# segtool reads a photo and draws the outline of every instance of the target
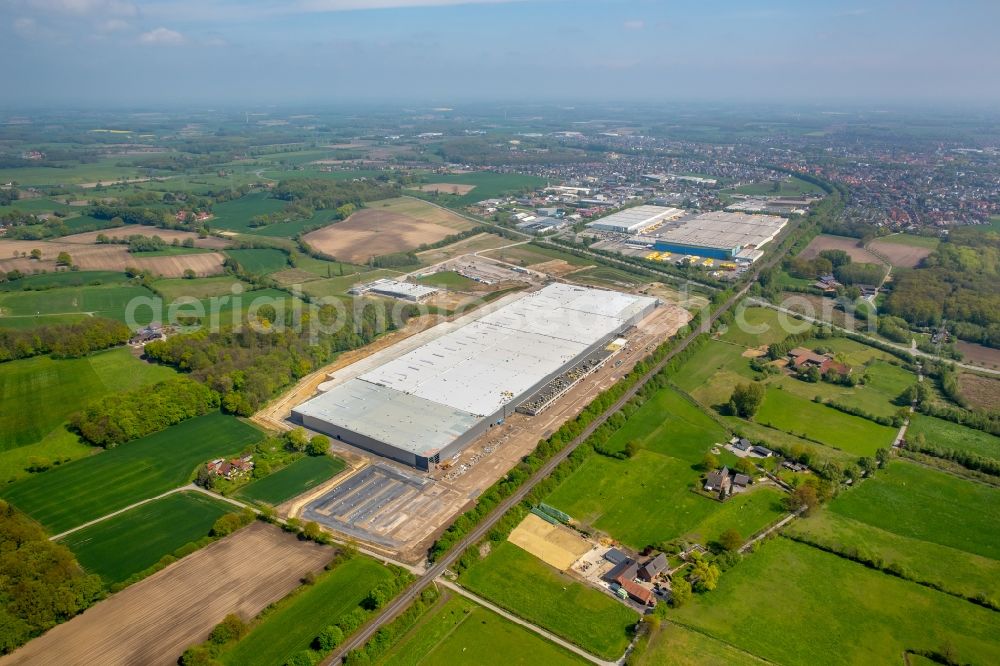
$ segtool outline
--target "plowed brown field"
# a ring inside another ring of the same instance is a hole
[[[57,664],[61,666],[172,665],[189,645],[206,639],[211,629],[229,613],[235,613],[248,620],[295,588],[306,573],[319,571],[333,556],[332,548],[300,540],[276,527],[258,522],[187,557],[156,574],[116,594],[66,623],[56,627],[0,661],[0,666],[19,664]]]
[[[39,271],[57,271],[56,259],[59,253],[64,251],[70,254],[73,264],[84,270],[124,271],[129,266],[151,271],[163,277],[182,277],[186,269],[192,269],[198,277],[222,274],[225,256],[217,252],[182,255],[145,257],[129,253],[125,245],[88,245],[59,241],[30,241],[0,240],[0,270],[5,271],[19,270],[27,274]],[[42,251],[42,260],[19,257],[23,252],[29,256],[32,250],[37,248]]]

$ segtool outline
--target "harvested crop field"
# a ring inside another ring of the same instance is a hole
[[[450,212],[415,199],[402,198],[372,203],[371,207],[358,211],[345,220],[304,235],[304,240],[314,248],[340,260],[358,264],[366,264],[371,257],[414,250],[423,244],[434,243],[459,232],[473,227],[472,223]]]
[[[1000,410],[1000,380],[994,379],[971,373],[961,373],[958,379],[960,394],[975,408],[986,410]]]
[[[72,620],[56,627],[0,661],[0,665],[43,663],[58,663],[62,666],[100,664],[172,665],[187,646],[206,639],[211,629],[229,613],[236,613],[247,621],[298,586],[302,575],[320,570],[334,555],[331,548],[300,540],[276,527],[258,522],[185,558],[179,562],[109,598]]]
[[[424,192],[430,192],[438,194],[444,194],[465,195],[475,189],[475,185],[458,184],[450,183],[432,183],[422,185],[414,189]]]
[[[996,368],[1000,368],[1000,349],[996,349],[977,344],[959,340],[956,343],[956,348],[962,353],[964,361],[985,367]]]
[[[508,540],[548,564],[562,571],[568,570],[574,562],[591,549],[591,544],[567,527],[550,523],[530,512],[521,523],[509,535]]]
[[[918,266],[922,260],[933,252],[933,247],[924,247],[893,241],[892,237],[885,239],[873,240],[868,246],[886,257],[893,266],[911,268]]]
[[[42,271],[57,271],[56,259],[60,252],[69,252],[74,265],[83,271],[111,271],[122,272],[129,266],[151,271],[163,277],[182,277],[185,270],[192,269],[198,277],[222,274],[224,256],[217,252],[145,257],[129,253],[125,245],[85,245],[76,243],[36,241],[0,240],[0,271],[19,270],[26,274]],[[32,250],[37,248],[42,251],[42,257],[39,261],[29,258]],[[27,256],[14,258],[14,252]]]
[[[225,239],[214,237],[199,238],[198,234],[194,232],[161,228],[139,225],[127,225],[120,227],[80,233],[62,237],[59,242],[79,244],[97,244],[97,236],[102,234],[112,239],[126,239],[131,235],[158,236],[170,244],[175,239],[180,243],[188,239],[194,242],[195,247],[213,249],[223,249],[230,246],[231,242]]]
[[[805,259],[811,259],[817,256],[824,250],[843,250],[851,257],[852,261],[859,263],[882,263],[877,257],[865,249],[858,246],[859,240],[855,238],[827,235],[823,234],[815,237],[799,256]]]

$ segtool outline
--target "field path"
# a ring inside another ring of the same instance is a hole
[[[602,660],[592,655],[578,647],[545,630],[514,615],[495,605],[489,601],[478,596],[464,588],[443,578],[438,578],[438,583],[503,617],[508,620],[531,631],[598,666],[615,666],[620,660],[615,662]]]
[[[132,509],[163,498],[178,492],[187,490],[202,491],[203,489],[192,483],[187,485],[175,488],[153,497],[147,498],[115,511],[97,518],[55,535],[48,538],[52,541],[56,541],[79,530],[83,529],[128,511]],[[226,500],[212,493],[207,493],[215,497],[219,497]]]

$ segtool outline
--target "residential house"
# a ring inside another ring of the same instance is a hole
[[[639,578],[648,582],[652,582],[655,577],[667,569],[668,564],[667,557],[662,552],[651,558],[639,568],[638,573]]]
[[[765,447],[758,445],[756,445],[750,448],[750,453],[763,458],[768,458],[774,455],[773,451]]]
[[[731,488],[731,478],[727,467],[723,467],[722,469],[711,472],[706,476],[706,480],[704,486],[704,490],[710,492],[718,492],[724,496]]]

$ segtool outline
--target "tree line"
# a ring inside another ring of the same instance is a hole
[[[128,342],[131,332],[123,323],[103,318],[95,317],[86,319],[78,323],[46,325],[23,330],[11,329],[0,329],[0,362],[25,358],[39,355],[50,354],[55,358],[78,358],[93,352],[117,346]]]

